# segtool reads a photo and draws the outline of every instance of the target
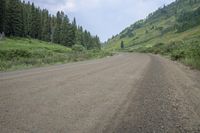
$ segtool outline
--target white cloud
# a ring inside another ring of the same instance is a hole
[[[71,12],[73,12],[77,10],[77,5],[75,0],[68,0],[68,2],[67,0],[65,4],[63,8],[62,6],[63,9],[61,10],[67,10]]]
[[[92,10],[96,8],[101,6],[101,3],[99,3],[103,0],[66,0],[65,8],[61,8],[63,9],[71,12],[75,12],[87,10]]]

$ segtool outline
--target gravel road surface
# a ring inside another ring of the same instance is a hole
[[[0,132],[3,133],[91,133],[181,133],[200,133],[200,72],[196,70],[192,70],[180,64],[156,55],[146,54],[128,54],[124,53],[107,58],[47,67],[13,72],[0,73]]]

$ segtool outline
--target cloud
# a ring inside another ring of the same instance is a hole
[[[103,0],[66,0],[66,2],[64,6],[61,6],[61,9],[71,12],[76,12],[86,10],[92,10],[99,7],[101,4],[99,3]]]
[[[77,5],[75,0],[67,0],[65,4],[63,4],[65,5],[61,7],[61,10],[67,10],[71,12],[73,12],[77,10]]]

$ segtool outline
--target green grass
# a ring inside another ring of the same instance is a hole
[[[176,60],[181,62],[194,68],[200,69],[200,41],[196,40],[197,41],[187,42],[173,42],[168,44],[160,43],[157,44],[152,47],[148,48],[141,47],[141,48],[136,50],[136,51],[148,53],[160,54],[166,56],[170,57],[172,60]]]
[[[131,25],[122,32],[113,38],[108,41],[104,48],[111,51],[120,51],[120,45],[121,41],[124,41],[125,47],[125,51],[134,52],[149,52],[169,56],[171,57],[171,59],[180,61],[189,66],[200,69],[200,58],[198,55],[200,52],[199,46],[200,44],[200,23],[198,24],[196,23],[185,30],[179,33],[176,28],[177,20],[182,12],[189,12],[197,10],[200,6],[199,7],[199,2],[193,5],[188,4],[189,0],[184,1],[178,1],[166,7],[165,10],[168,12],[161,15],[159,10],[157,10],[154,16],[141,22],[140,27],[136,27],[135,24]],[[128,36],[131,31],[134,36]],[[177,14],[173,13],[177,10]],[[177,5],[180,7],[177,9]],[[197,17],[193,19],[198,19]]]
[[[106,51],[101,50],[79,51],[73,50],[70,48],[65,47],[60,45],[46,42],[32,39],[20,38],[6,38],[5,40],[1,40],[0,43],[0,71],[9,71],[22,69],[36,67],[45,66],[55,64],[60,64],[69,62],[80,61],[96,58],[103,58],[101,57],[112,55],[112,53]]]

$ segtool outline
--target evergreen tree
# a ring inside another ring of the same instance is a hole
[[[99,37],[96,35],[94,38],[95,42],[94,47],[95,48],[101,49],[101,45]]]
[[[32,38],[36,38],[37,34],[37,30],[36,32],[37,29],[36,24],[37,26],[36,20],[37,18],[36,13],[36,9],[34,5],[34,3],[32,3],[31,8],[31,15],[30,28],[30,35]]]
[[[69,41],[70,43],[69,34],[69,29],[70,25],[69,20],[66,14],[65,16],[62,23],[61,28],[62,29],[61,36],[61,44],[63,44],[65,46],[70,46]]]
[[[53,38],[53,42],[58,43],[60,43],[60,37],[61,33],[60,35],[61,31],[62,17],[61,12],[58,11],[57,14],[56,21],[56,25],[54,31]]]
[[[0,0],[0,33],[5,32],[5,25],[6,13],[5,15],[6,7],[6,1],[4,0]]]
[[[76,19],[74,18],[72,23],[71,32],[71,41],[72,39],[71,45],[74,45],[76,43],[76,39],[77,29]]]
[[[22,36],[26,37],[27,35],[28,37],[28,14],[31,12],[28,12],[28,7],[26,3],[24,2],[26,1],[23,1],[22,8],[22,26],[23,24],[22,29]]]
[[[43,10],[42,13],[42,40],[47,41],[51,41],[51,19],[49,18],[51,18],[48,12],[48,10]]]
[[[83,30],[81,26],[78,26],[76,34],[76,44],[84,46],[83,39],[83,35],[82,37],[83,31]]]
[[[89,49],[89,34],[86,29],[84,32],[84,39],[83,37],[84,41],[83,40],[84,43],[84,47],[87,49]]]
[[[56,25],[56,17],[53,15],[51,18],[51,42],[54,42],[54,37]]]
[[[124,43],[125,42],[121,41],[121,49],[124,49]]]
[[[30,19],[31,17],[30,26],[30,35],[31,37],[37,39],[41,39],[42,37],[41,38],[42,34],[41,17],[41,12],[39,8],[35,8],[34,4],[32,2],[31,9],[31,14]]]
[[[69,19],[61,10],[61,12],[57,12],[57,16],[51,16],[48,11],[49,10],[42,10],[38,7],[35,7],[34,3],[30,4],[30,2],[26,3],[25,1],[17,0],[0,0],[0,32],[5,32],[6,36],[11,36],[30,37],[41,40],[54,42],[69,47],[71,47],[76,44],[81,45],[88,49],[99,48],[101,47],[100,42],[98,36],[92,36],[86,29],[85,32],[81,26],[77,26],[75,17],[71,23]]]
[[[7,17],[6,20],[6,33],[9,37],[11,35],[14,36],[22,36],[23,30],[22,15],[22,10],[21,10],[22,8],[20,2],[20,0],[9,0],[8,3],[7,8],[6,12],[7,10],[6,17]]]
[[[69,25],[68,32],[68,46],[71,47],[74,45],[75,45],[76,41],[76,37],[77,27],[75,17],[72,23],[72,24]]]
[[[26,36],[31,36],[31,32],[32,26],[31,27],[32,23],[32,5],[30,3],[29,1],[26,8],[28,8],[26,10],[27,14],[27,18],[26,29]]]

